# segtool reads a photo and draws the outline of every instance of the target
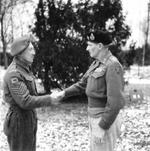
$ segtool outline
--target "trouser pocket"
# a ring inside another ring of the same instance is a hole
[[[120,120],[120,116],[117,116],[116,120],[114,122],[108,130],[105,130],[105,134],[103,140],[101,142],[97,143],[98,142],[94,140],[96,139],[92,139],[94,138],[94,134],[97,133],[98,135],[98,126],[97,126],[99,123],[101,119],[101,117],[96,118],[90,117],[89,118],[90,137],[90,151],[113,151],[116,145],[117,138],[119,137],[120,133],[120,124],[121,126]]]

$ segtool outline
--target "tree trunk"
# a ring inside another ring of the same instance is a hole
[[[8,65],[8,60],[6,50],[7,46],[6,48],[6,43],[5,38],[3,32],[4,31],[3,24],[4,15],[2,13],[1,15],[1,21],[0,19],[1,27],[1,35],[2,47],[3,51],[4,63],[4,68],[7,69]]]
[[[2,13],[1,8],[2,4],[1,0],[0,1],[0,22],[1,20],[1,16],[2,18],[1,11]],[[2,55],[0,55],[0,65],[2,65]]]
[[[49,73],[48,75],[49,71],[49,64],[45,63],[45,69],[44,82],[44,87],[46,91],[46,93],[50,93],[50,84]]]

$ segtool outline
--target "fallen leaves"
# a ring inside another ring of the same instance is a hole
[[[69,109],[68,113],[66,110],[60,110],[60,108],[55,109],[57,110],[52,110],[49,108],[46,112],[50,114],[49,118],[45,121],[39,121],[39,128],[38,133],[39,137],[37,140],[38,143],[44,142],[45,146],[44,144],[41,150],[41,145],[37,147],[37,151],[50,151],[48,150],[57,151],[87,151],[89,147],[89,143],[88,128],[88,124],[86,107],[84,104],[84,106],[80,104],[76,104],[74,109],[70,106],[72,108],[71,113]],[[55,112],[58,114],[48,112],[48,110],[51,110],[51,112]],[[39,136],[43,135],[42,136],[42,137]],[[84,113],[83,111],[84,109]]]
[[[118,144],[117,151],[136,151],[140,150],[145,151],[149,151],[150,149],[150,110],[149,111],[150,104],[150,100],[144,100],[144,101],[132,104],[132,105],[125,108],[122,112],[123,125],[125,128],[122,133],[121,139]]]
[[[61,107],[54,107],[38,109],[37,111],[39,120],[38,124],[37,141],[37,151],[50,151],[48,150],[55,151],[89,151],[89,135],[88,126],[87,109],[87,105],[78,103],[76,104],[59,105]],[[122,117],[123,121],[123,127],[121,135],[121,139],[118,142],[117,146],[116,151],[150,151],[150,109],[149,111],[150,105],[150,100],[145,100],[141,102],[132,103],[124,108],[121,112]],[[1,110],[3,106],[0,118],[1,118],[0,127],[0,143],[1,141],[0,148],[1,151],[8,151],[8,147],[4,133],[3,135],[2,127],[4,118],[4,114],[6,111],[6,107],[3,105],[1,105]]]
[[[37,151],[89,151],[89,134],[88,127],[87,108],[87,104],[75,103],[73,104],[64,104],[57,107],[42,108],[37,110],[39,122],[38,121],[37,144]],[[122,117],[123,121],[121,137],[117,144],[116,151],[150,151],[150,97],[145,97],[144,100],[140,101],[131,102],[125,106],[125,108],[121,112]],[[2,95],[2,90],[0,90],[0,146],[0,151],[9,151],[6,137],[3,132],[3,123],[5,115],[7,111],[7,107],[6,104],[3,104]],[[137,87],[143,90],[145,94],[149,94],[149,90],[150,86],[148,85],[142,87],[138,85]],[[1,80],[0,81],[0,89],[2,85]]]

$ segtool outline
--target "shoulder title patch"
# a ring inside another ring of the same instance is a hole
[[[11,81],[12,84],[18,82],[18,79],[16,78],[12,78]]]
[[[121,72],[121,67],[120,66],[116,66],[115,71],[116,69],[117,74],[120,74]]]

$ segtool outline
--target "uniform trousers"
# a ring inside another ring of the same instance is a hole
[[[94,137],[94,133],[97,133],[98,132],[97,127],[96,125],[99,124],[99,123],[101,119],[102,113],[101,115],[100,113],[98,117],[92,117],[90,113],[88,117],[89,121],[89,125],[90,137],[90,151],[114,151],[114,149],[116,145],[117,139],[119,138],[121,131],[121,118],[119,114],[111,126],[108,130],[105,130],[105,134],[103,139],[102,142],[97,143],[97,140],[95,143],[93,137]],[[101,113],[104,111],[104,108],[92,108],[92,113],[95,109],[95,112],[99,111]]]
[[[32,111],[24,111],[22,110],[17,107],[13,108],[9,109],[9,110],[6,116],[4,124],[4,132],[7,137],[10,151],[36,151],[36,141],[37,123],[37,119],[34,112]]]

